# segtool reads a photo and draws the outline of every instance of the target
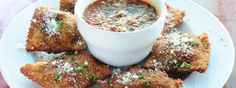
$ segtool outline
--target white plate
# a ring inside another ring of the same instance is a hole
[[[206,31],[209,35],[210,41],[212,45],[211,53],[210,64],[209,68],[206,73],[202,74],[195,72],[191,74],[184,81],[184,88],[221,88],[225,84],[231,73],[233,67],[234,61],[234,49],[232,41],[229,34],[223,25],[209,12],[193,2],[189,0],[165,0],[170,4],[174,6],[185,10],[186,14],[183,25],[179,29],[196,34],[200,34]],[[35,8],[39,6],[45,6],[59,9],[59,0],[41,0],[39,1],[23,11],[23,12],[16,17],[8,27],[4,34],[0,43],[0,65],[3,76],[11,88],[36,88],[40,86],[24,77],[19,71],[20,67],[27,63],[34,63],[31,54],[28,53],[23,49],[16,48],[19,43],[25,43],[26,38],[31,18]]]

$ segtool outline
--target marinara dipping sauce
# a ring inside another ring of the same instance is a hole
[[[156,8],[147,3],[141,0],[98,0],[88,6],[85,10],[83,14],[83,19],[90,25],[94,27],[99,30],[102,30],[116,32],[132,32],[140,30],[151,25],[156,22],[159,17],[159,15],[158,10],[154,9]]]

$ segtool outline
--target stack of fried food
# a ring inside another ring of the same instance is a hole
[[[51,60],[44,60],[38,61],[34,64],[26,64],[25,66],[21,67],[20,71],[28,78],[46,88],[88,88],[97,83],[99,87],[104,88],[181,88],[183,83],[181,79],[170,78],[167,73],[169,72],[190,73],[196,71],[202,73],[206,71],[208,67],[210,55],[210,44],[206,32],[199,36],[191,34],[183,34],[177,30],[175,28],[181,25],[182,22],[185,15],[184,11],[179,9],[174,8],[167,4],[168,13],[166,23],[161,35],[154,44],[153,50],[147,59],[144,66],[131,66],[128,70],[114,74],[113,75],[108,65],[102,63],[97,60],[90,53],[86,51],[86,42],[84,41],[77,28],[73,9],[75,4],[77,0],[61,0],[60,6],[60,10],[55,10],[50,8],[44,7],[40,7],[36,8],[31,21],[31,25],[29,28],[28,37],[26,45],[26,49],[28,52],[32,52],[63,53],[63,54],[58,56]]]

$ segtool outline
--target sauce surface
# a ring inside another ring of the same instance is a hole
[[[90,25],[97,28],[98,29],[107,31],[118,32],[131,32],[140,30],[151,25],[157,21],[159,14],[158,16],[158,11],[152,6],[145,2],[140,0],[99,0],[93,3],[88,6],[83,14],[84,16],[85,21]]]

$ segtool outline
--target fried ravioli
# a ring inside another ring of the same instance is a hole
[[[197,36],[190,34],[179,34],[173,33],[166,36],[163,36],[161,37],[155,42],[152,53],[151,54],[148,58],[146,63],[145,66],[149,68],[158,68],[164,71],[169,72],[174,72],[187,73],[195,71],[197,71],[201,73],[205,72],[207,69],[209,64],[210,54],[210,45],[207,34],[205,33],[204,33],[201,35]]]
[[[85,42],[82,38],[78,30],[76,25],[75,16],[68,12],[59,11],[44,7],[40,7],[35,10],[31,24],[30,28],[29,29],[27,42],[26,46],[26,50],[29,51],[42,51],[56,53],[70,51],[81,50],[85,48],[86,47],[86,43]]]
[[[161,34],[164,35],[166,35],[172,32],[174,27],[178,27],[183,21],[184,15],[185,17],[185,12],[183,10],[172,7],[171,6],[166,4],[167,8],[167,12],[166,21],[164,27],[164,29],[163,29]]]
[[[45,62],[38,62],[35,64],[26,64],[25,66],[21,67],[20,71],[27,77],[33,81],[41,85],[42,87],[47,88],[87,88],[89,87],[99,79],[101,79],[101,80],[105,78],[111,74],[110,69],[105,65],[95,60],[88,52],[84,51],[79,51],[81,52],[72,53],[68,53],[54,60]]]
[[[78,0],[61,0],[60,3],[60,10],[68,12],[74,13],[74,7],[77,1]]]
[[[97,82],[100,87],[101,88],[181,88],[182,84],[182,81],[178,79],[176,80],[169,78],[167,74],[158,70],[144,69],[140,67],[132,67],[134,68],[130,68],[129,70],[113,76],[112,77],[109,81],[104,81],[98,80]]]

